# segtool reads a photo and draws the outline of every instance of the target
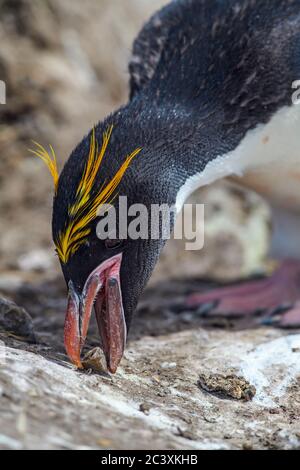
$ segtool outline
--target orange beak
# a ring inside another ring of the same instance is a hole
[[[123,306],[120,282],[120,270],[122,258],[122,254],[119,254],[107,260],[106,260],[91,273],[86,282],[81,295],[77,294],[74,288],[72,281],[69,282],[69,290],[67,310],[66,314],[64,332],[64,342],[67,353],[71,361],[79,368],[83,368],[81,361],[81,352],[85,342],[87,334],[93,306],[95,307],[96,318],[100,335],[102,348],[105,354],[108,370],[113,373],[115,373],[124,353],[126,342],[127,332]]]

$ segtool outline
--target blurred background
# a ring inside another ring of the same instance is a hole
[[[0,106],[0,202],[1,221],[0,252],[1,265],[9,268],[22,267],[22,257],[34,250],[47,250],[51,245],[50,219],[53,190],[51,180],[44,165],[29,154],[27,148],[32,147],[31,138],[45,145],[52,144],[56,152],[60,169],[72,149],[97,121],[127,100],[128,90],[127,84],[128,78],[127,66],[134,37],[146,18],[165,2],[161,0],[89,0],[85,2],[69,0],[0,0],[0,77],[7,85],[7,104]]]
[[[89,0],[85,2],[73,0],[0,0],[0,79],[7,84],[7,104],[0,106],[0,266],[2,271],[30,276],[34,273],[46,273],[56,276],[59,269],[51,241],[51,209],[53,192],[52,181],[45,166],[28,152],[32,138],[45,146],[51,144],[56,151],[60,169],[73,148],[95,123],[127,100],[128,94],[128,76],[127,65],[130,57],[132,41],[143,24],[152,13],[168,1],[164,0]],[[182,242],[171,241],[166,248],[153,280],[178,273],[178,261],[182,266],[181,274],[231,278],[246,275],[260,269],[266,254],[269,242],[269,209],[257,196],[220,183],[214,188],[204,189],[192,200],[206,203],[206,228],[205,249],[198,253],[183,253]]]

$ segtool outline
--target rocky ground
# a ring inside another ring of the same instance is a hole
[[[62,332],[65,302],[64,289],[56,280],[32,284],[20,283],[13,293],[14,300],[22,303],[31,315],[32,321],[25,313],[2,301],[0,305],[0,375],[1,417],[0,448],[23,449],[33,448],[50,449],[102,449],[300,449],[300,393],[300,332],[261,328],[248,330],[242,329],[242,325],[209,321],[192,312],[174,313],[168,307],[174,300],[174,292],[180,297],[187,291],[208,287],[202,283],[166,282],[147,290],[137,313],[124,359],[115,376],[100,370],[77,371],[67,360],[62,343]],[[93,324],[85,350],[98,346],[98,335]],[[12,298],[11,290],[6,288],[2,277],[2,291]],[[10,313],[10,324],[4,316],[8,309]]]

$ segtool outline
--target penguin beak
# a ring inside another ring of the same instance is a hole
[[[72,281],[69,282],[69,291],[67,308],[64,331],[64,342],[67,353],[71,361],[79,368],[83,368],[81,361],[81,352],[84,345],[88,330],[91,314],[94,307],[103,350],[105,355],[108,369],[110,372],[115,373],[123,355],[125,347],[127,334],[126,325],[124,314],[120,281],[120,270],[122,258],[122,253],[106,260],[97,267],[89,276],[80,295],[75,290]]]

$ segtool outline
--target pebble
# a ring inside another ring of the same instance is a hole
[[[149,415],[151,407],[151,405],[147,403],[141,403],[139,407],[139,410],[144,413],[144,414]]]
[[[4,298],[0,298],[0,329],[1,329],[8,333],[14,334],[14,335],[33,343],[35,342],[35,338],[33,322],[30,316],[27,311],[23,308],[17,305],[13,302],[9,300]]]
[[[164,369],[173,369],[177,367],[177,363],[175,362],[164,362],[160,364],[161,368]]]

